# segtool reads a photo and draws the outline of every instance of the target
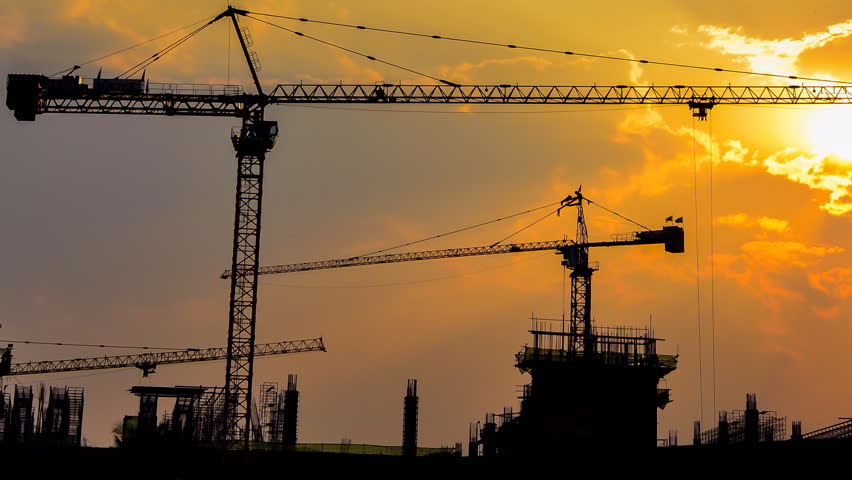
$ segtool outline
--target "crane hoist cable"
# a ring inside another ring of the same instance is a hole
[[[306,34],[302,32],[296,31],[280,25],[257,18],[248,16],[247,18],[287,31],[301,37],[309,39],[368,59],[420,76],[451,86],[460,86],[459,84],[446,80],[393,63],[338,45]]]
[[[185,26],[157,36],[111,53],[97,57],[69,68],[64,68],[48,76],[50,77],[54,77],[64,72],[82,67],[98,61],[133,49],[172,35],[179,32],[195,26],[202,22],[206,22],[216,17],[214,16],[210,16]]]
[[[704,414],[703,351],[702,329],[701,322],[701,296],[700,273],[699,235],[698,222],[699,217],[698,198],[698,172],[697,155],[696,151],[697,147],[695,117],[692,118],[693,168],[694,212],[696,220],[694,225],[695,235],[695,271],[696,293],[696,308],[697,330],[698,343],[699,397],[699,413],[700,423],[704,422]]]
[[[852,84],[852,82],[848,81],[809,77],[785,74],[779,74],[722,68],[688,64],[605,55],[558,49],[543,48],[470,39],[388,29],[326,21],[315,20],[301,17],[296,17],[256,12],[248,12],[247,16],[256,15],[278,18],[294,21],[314,23],[360,30],[370,31],[458,42],[540,52],[579,56],[583,57],[672,67],[758,76],[840,84]]]
[[[712,122],[712,114],[708,119],[709,142],[710,148],[709,177],[709,232],[710,254],[710,304],[711,338],[711,355],[712,361],[711,365],[713,409],[714,415],[716,411],[716,402],[717,398],[716,389],[716,361],[715,328],[715,255],[714,228],[713,220],[714,212],[714,198],[713,193],[714,171],[713,167],[714,163],[714,150]]]

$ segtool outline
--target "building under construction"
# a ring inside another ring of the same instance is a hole
[[[178,444],[212,445],[225,440],[224,389],[220,387],[188,386],[163,387],[159,386],[134,386],[129,391],[139,398],[139,411],[137,415],[124,417],[121,444],[127,447],[161,444]],[[297,375],[289,375],[287,389],[279,392],[277,383],[262,383],[260,391],[260,408],[255,402],[252,407],[253,423],[252,438],[255,448],[268,449],[281,449],[296,444],[299,393],[296,387]],[[175,398],[171,413],[166,413],[158,420],[159,402],[160,398]]]
[[[758,411],[756,394],[750,392],[746,397],[746,410],[720,411],[718,426],[701,432],[701,426],[699,420],[694,423],[693,445],[716,445],[720,446],[742,444],[768,443],[786,440],[786,417],[779,417],[775,411]]]
[[[84,389],[77,387],[57,387],[51,386],[47,388],[42,383],[38,390],[38,394],[34,395],[32,385],[16,385],[12,393],[0,392],[0,440],[6,444],[29,444],[67,446],[81,446],[84,397]]]
[[[721,446],[743,444],[769,443],[786,440],[786,417],[779,417],[775,411],[758,411],[756,394],[750,392],[746,397],[746,410],[720,411],[717,427],[702,431],[700,421],[694,421],[693,445],[712,445]],[[794,438],[796,429],[800,432],[800,423],[794,425]]]
[[[589,248],[662,244],[669,253],[684,253],[684,231],[679,225],[668,225],[659,230],[649,230],[613,236],[610,241],[589,242],[583,206],[588,201],[579,190],[562,200],[560,208],[577,207],[577,225],[576,240],[557,249],[563,258],[562,265],[570,271],[570,318],[555,319],[531,318],[532,345],[525,346],[516,356],[516,365],[522,372],[530,374],[532,382],[523,389],[520,412],[505,410],[502,415],[490,415],[483,426],[470,441],[470,455],[477,455],[481,445],[483,455],[554,454],[576,447],[655,447],[657,440],[657,410],[670,402],[669,390],[657,388],[659,381],[676,368],[676,356],[657,354],[657,339],[651,328],[596,326],[592,319],[592,277],[599,264],[589,261]]]
[[[657,354],[656,345],[659,340],[650,328],[594,326],[581,336],[566,330],[563,321],[532,318],[532,343],[516,354],[516,365],[522,372],[529,373],[532,381],[523,388],[519,413],[506,408],[502,414],[488,414],[481,430],[473,429],[470,454],[478,455],[480,445],[482,455],[553,454],[574,447],[655,447],[657,435],[657,410],[670,402],[669,390],[658,388],[658,381],[676,368],[676,356]]]

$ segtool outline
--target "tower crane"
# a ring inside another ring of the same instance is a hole
[[[561,264],[571,271],[569,341],[567,349],[571,352],[589,355],[594,353],[591,313],[592,275],[598,268],[597,262],[589,262],[589,247],[600,247],[663,244],[667,253],[684,253],[684,229],[676,225],[663,226],[660,230],[648,230],[614,235],[610,241],[589,242],[582,202],[587,201],[579,188],[575,193],[562,200],[558,212],[567,207],[577,207],[577,222],[576,239],[485,246],[353,257],[342,259],[259,267],[258,275],[271,275],[316,270],[459,257],[554,250],[563,258]],[[226,279],[231,276],[231,270],[225,270],[219,278]]]
[[[239,86],[217,86],[160,84],[127,78],[85,80],[73,75],[75,68],[59,79],[37,74],[12,74],[8,76],[6,105],[19,121],[34,121],[38,115],[53,113],[130,115],[234,117],[241,119],[241,127],[232,131],[231,140],[237,157],[237,171],[230,285],[225,385],[225,437],[230,444],[248,448],[251,418],[250,413],[253,366],[264,166],[266,154],[274,147],[278,132],[278,123],[264,119],[267,106],[286,104],[374,104],[393,103],[399,106],[422,104],[482,104],[493,105],[586,104],[597,105],[620,104],[648,105],[681,104],[689,106],[695,117],[703,120],[715,105],[732,104],[788,105],[793,104],[852,104],[852,86],[689,86],[685,85],[649,86],[614,85],[606,86],[513,85],[503,84],[462,85],[437,78],[438,83],[408,85],[396,84],[279,84],[266,93],[259,82],[257,54],[249,50],[250,42],[238,20],[256,12],[230,7],[193,32],[190,36],[221,20],[231,20],[257,93],[247,93]],[[152,63],[169,51],[171,47],[147,59]],[[588,277],[578,274],[578,283]]]
[[[108,356],[60,360],[40,361],[12,364],[12,344],[0,350],[0,377],[56,373],[78,371],[136,367],[141,371],[144,378],[155,372],[156,367],[160,365],[223,360],[227,359],[227,349],[223,347],[200,349],[191,349],[131,355]],[[273,356],[327,350],[321,337],[319,338],[288,341],[254,345],[254,356]]]

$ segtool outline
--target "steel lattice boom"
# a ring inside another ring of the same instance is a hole
[[[576,243],[572,240],[560,240],[460,248],[367,256],[260,267],[257,275],[284,274],[305,271],[340,268],[392,263],[485,255],[553,250],[567,259],[576,256],[576,251],[590,247],[665,244],[667,251],[679,253],[683,248],[683,228],[676,226],[669,226],[659,230],[642,231],[613,235],[612,241],[600,242]],[[231,277],[231,271],[226,269],[220,277],[226,279]]]
[[[557,250],[572,243],[569,239],[551,241],[459,248],[451,249],[368,256],[292,264],[260,267],[257,275],[282,274],[303,271],[349,267],[390,263],[459,257],[547,250]],[[230,278],[232,270],[227,270],[221,275],[222,279]]]
[[[204,349],[194,349],[132,355],[125,355],[30,362],[14,364],[0,364],[0,377],[8,375],[14,376],[92,370],[135,367],[140,369],[146,375],[153,372],[158,365],[223,360],[227,359],[227,347],[216,347]],[[255,345],[254,356],[268,356],[317,351],[326,351],[322,338],[308,339]],[[11,355],[5,358],[11,361]]]
[[[343,85],[325,85],[281,84],[270,93],[270,103],[324,102],[329,103],[373,103],[377,102],[406,103],[560,104],[689,104],[693,102],[708,102],[715,104],[823,104],[852,103],[852,87],[836,86],[805,87],[799,86],[634,86],[622,85],[600,86],[474,85]]]
[[[49,91],[47,77],[39,75],[14,75],[10,76],[10,88],[7,104],[19,120],[33,120],[35,115],[49,113],[162,115],[241,117],[247,109],[259,103],[262,97],[267,104],[329,103],[361,104],[366,103],[421,104],[670,104],[699,105],[752,104],[852,104],[852,87],[842,86],[645,86],[614,85],[610,86],[536,86],[480,85],[451,86],[445,85],[357,85],[289,84],[278,85],[265,97],[243,93],[242,87],[235,85],[190,85],[149,83],[145,92],[131,93],[99,92],[93,89],[65,92]],[[29,95],[15,95],[14,82],[24,80],[36,83],[36,91]]]

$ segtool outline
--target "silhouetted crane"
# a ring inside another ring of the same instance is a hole
[[[189,349],[164,352],[109,356],[31,362],[12,364],[12,344],[0,350],[0,377],[41,374],[134,367],[142,371],[144,378],[154,372],[158,365],[224,360],[227,358],[227,349],[223,347],[200,349]],[[316,338],[254,345],[254,356],[273,356],[318,351],[326,351],[322,338]]]
[[[257,279],[259,262],[263,179],[265,156],[274,146],[278,133],[278,122],[265,120],[265,107],[277,104],[330,103],[361,104],[510,104],[527,105],[550,104],[683,104],[689,106],[696,118],[704,119],[715,104],[852,104],[852,86],[642,86],[614,85],[610,86],[464,85],[438,79],[442,83],[431,85],[361,84],[339,85],[282,84],[265,93],[258,78],[258,56],[249,50],[250,42],[238,19],[253,12],[230,7],[184,38],[188,38],[221,19],[231,20],[257,91],[251,95],[238,86],[155,84],[139,79],[93,79],[89,82],[73,75],[75,67],[58,79],[32,74],[9,74],[6,103],[19,121],[33,121],[38,114],[56,113],[234,117],[242,119],[242,125],[230,135],[237,158],[237,180],[231,270],[236,273],[231,277],[225,387],[225,438],[248,449],[257,297]],[[132,72],[137,72],[181,44],[183,39],[146,60]]]
[[[582,202],[586,201],[579,188],[575,193],[562,200],[559,210],[573,206],[578,208],[576,239],[485,246],[353,257],[341,259],[261,267],[257,270],[259,275],[269,275],[338,268],[459,257],[554,250],[563,257],[562,265],[571,271],[569,336],[571,340],[565,348],[574,352],[593,352],[591,333],[591,280],[593,272],[599,269],[596,262],[589,263],[589,247],[600,247],[663,244],[668,253],[684,253],[684,232],[682,227],[675,225],[664,226],[659,230],[648,230],[614,235],[612,240],[601,242],[589,242]],[[227,280],[231,275],[231,271],[226,269],[220,277]]]

